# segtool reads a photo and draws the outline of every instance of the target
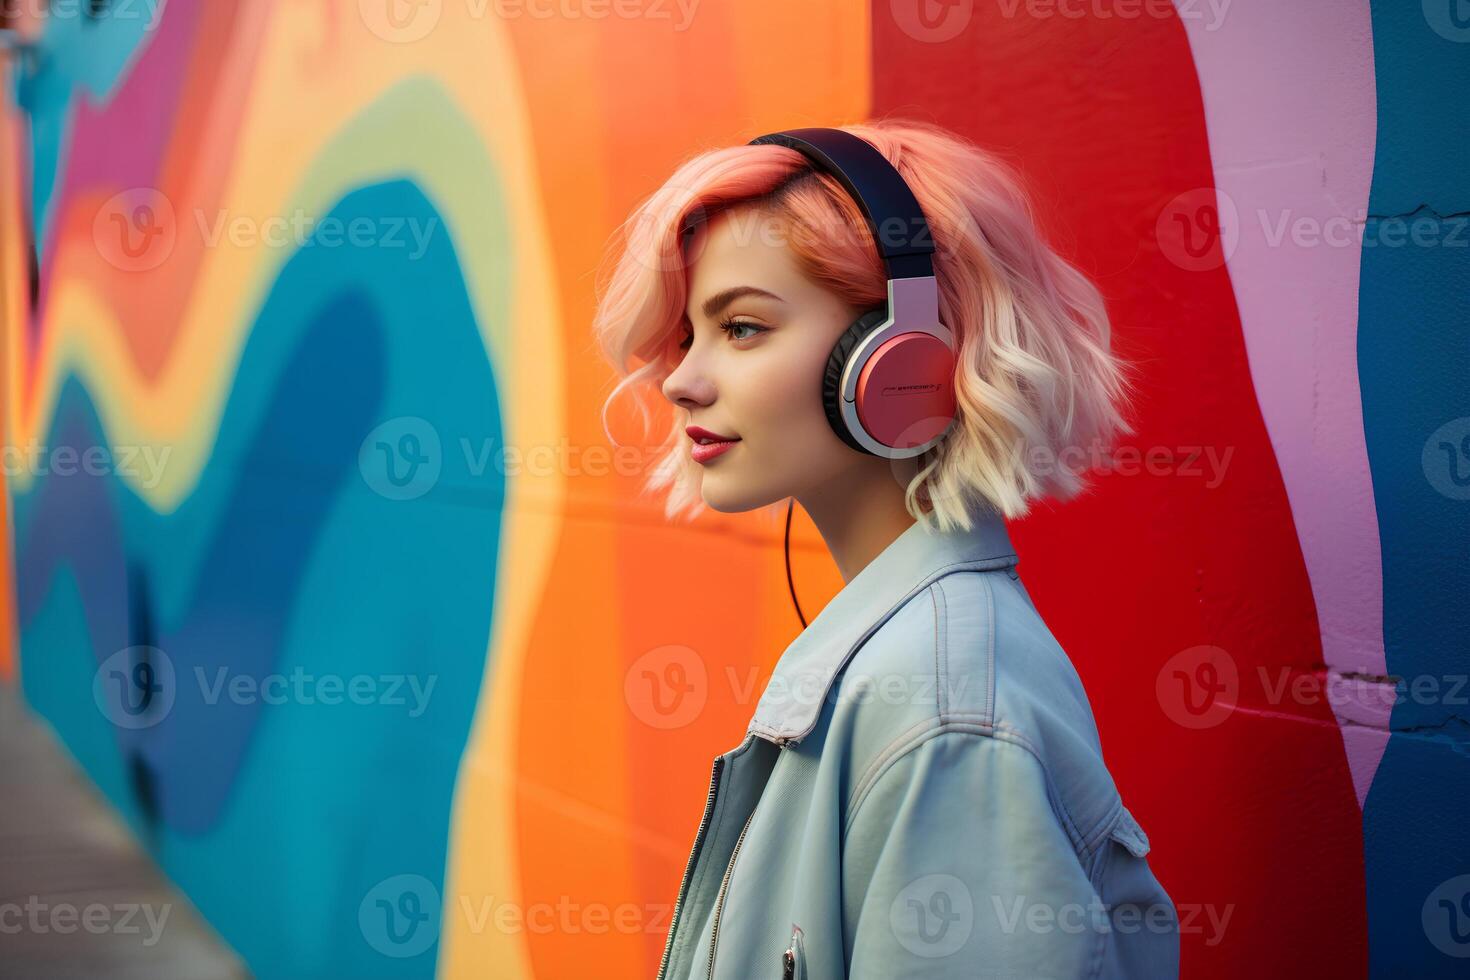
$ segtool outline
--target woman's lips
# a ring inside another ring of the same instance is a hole
[[[718,457],[737,444],[740,440],[736,440],[713,442],[705,444],[693,443],[691,447],[691,455],[694,460],[702,464],[710,461]]]

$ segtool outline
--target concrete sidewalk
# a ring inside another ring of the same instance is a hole
[[[42,980],[61,978],[124,980],[237,980],[251,975],[181,893],[171,886],[45,724],[27,708],[14,684],[0,684],[0,976]]]

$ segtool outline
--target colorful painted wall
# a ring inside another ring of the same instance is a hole
[[[932,119],[1011,157],[1031,179],[1047,232],[1103,286],[1121,349],[1144,369],[1136,438],[1100,465],[1093,494],[1012,525],[1028,587],[1087,683],[1113,774],[1154,844],[1149,860],[1182,911],[1184,976],[1458,977],[1470,952],[1470,686],[1464,686],[1470,630],[1470,180],[1470,22],[1460,2],[1196,0],[625,0],[424,0],[88,0],[13,19],[0,136],[0,289],[10,557],[0,614],[12,628],[0,663],[168,873],[260,977],[645,977],[654,974],[714,755],[738,743],[770,668],[799,628],[787,598],[779,525],[718,513],[676,528],[636,492],[649,459],[631,412],[607,442],[598,408],[613,382],[589,338],[597,266],[621,218],[688,154],[779,128],[895,114]],[[841,585],[813,527],[799,521],[792,560],[808,610]],[[638,679],[683,664],[696,706],[673,717]],[[693,608],[713,595],[746,597],[756,607],[714,618]]]

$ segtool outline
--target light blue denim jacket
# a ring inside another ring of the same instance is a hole
[[[843,588],[782,654],[740,745],[715,758],[707,800],[679,892],[659,971],[660,980],[804,980],[934,978],[1031,980],[1087,978],[1153,979],[1178,977],[1178,921],[1173,903],[1148,866],[1149,839],[1124,804],[1104,761],[1090,705],[1073,666],[1029,600],[1003,520],[986,514],[970,532],[936,533],[916,522]]]

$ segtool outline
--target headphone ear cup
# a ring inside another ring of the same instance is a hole
[[[822,382],[822,396],[824,408],[830,425],[837,436],[845,443],[856,451],[869,455],[876,455],[856,441],[851,434],[841,414],[841,382],[844,369],[852,353],[869,333],[881,326],[888,318],[887,308],[879,308],[868,312],[852,323],[836,342],[829,356]]]

